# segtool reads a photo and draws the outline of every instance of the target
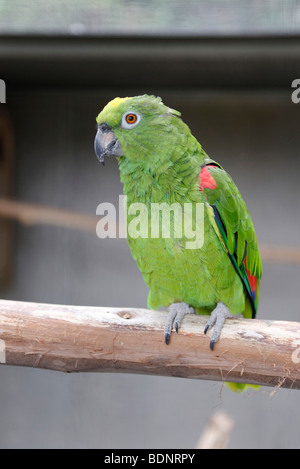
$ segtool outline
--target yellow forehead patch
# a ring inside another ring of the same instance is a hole
[[[116,97],[116,98],[109,102],[107,106],[111,107],[115,107],[114,108],[118,106],[123,102],[129,99],[128,97],[120,98],[121,97]]]
[[[115,115],[115,111],[118,106],[122,103],[129,99],[128,97],[122,98],[117,97],[108,103],[96,118],[97,123],[99,124],[102,122],[109,122],[110,125],[117,125],[118,121],[120,117],[117,115]]]

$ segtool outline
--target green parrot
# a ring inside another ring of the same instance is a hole
[[[226,319],[239,314],[247,318],[254,318],[257,310],[262,265],[254,227],[246,205],[231,177],[218,163],[209,158],[186,124],[182,121],[180,112],[166,106],[159,97],[144,95],[134,97],[116,98],[107,104],[97,117],[97,130],[94,146],[99,161],[104,165],[104,157],[118,157],[121,180],[127,200],[127,216],[128,228],[136,215],[130,208],[134,204],[144,204],[146,216],[143,220],[162,224],[154,237],[149,224],[139,236],[128,229],[128,242],[133,256],[149,289],[148,307],[152,309],[167,305],[169,312],[164,330],[165,342],[169,344],[172,328],[177,332],[185,315],[191,313],[211,315],[205,326],[204,333],[212,329],[210,344],[212,351],[219,338]],[[165,221],[163,210],[156,212],[158,205],[169,208],[169,236],[162,232]],[[249,385],[229,383],[231,390],[242,391]],[[191,243],[191,234],[201,233],[197,242]],[[196,207],[201,207],[198,218]],[[191,231],[185,229],[188,222]],[[174,213],[178,206],[181,211]]]

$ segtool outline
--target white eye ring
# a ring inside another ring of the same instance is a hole
[[[141,116],[135,112],[133,111],[131,112],[127,112],[123,115],[122,120],[121,126],[126,129],[131,129],[137,126],[141,119]]]

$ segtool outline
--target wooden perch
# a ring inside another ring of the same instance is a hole
[[[186,316],[178,334],[173,333],[168,347],[164,342],[163,329],[167,313],[163,311],[151,311],[143,309],[51,305],[0,300],[0,364],[26,366],[68,372],[120,372],[137,373],[221,381],[230,381],[300,389],[300,323],[293,322],[237,319],[227,320],[222,332],[221,339],[216,345],[213,353],[209,347],[209,336],[202,334],[207,317],[192,315]]]

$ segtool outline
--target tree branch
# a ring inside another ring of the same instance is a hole
[[[0,300],[0,363],[11,365],[25,366],[69,372],[124,372],[195,378],[220,381],[230,381],[300,389],[300,323],[293,322],[237,319],[228,320],[223,329],[220,341],[216,344],[213,353],[209,347],[209,338],[202,333],[207,318],[201,316],[191,315],[186,316],[178,334],[174,333],[168,346],[164,344],[163,329],[167,313],[163,311],[150,311],[145,309],[100,307],[68,306],[20,302]]]
[[[233,419],[229,415],[222,411],[214,412],[202,434],[198,443],[195,449],[226,449],[228,445],[231,433],[232,433],[235,423]]]
[[[26,225],[45,224],[87,231],[94,233],[96,233],[96,225],[99,218],[95,215],[72,211],[30,203],[0,197],[0,217],[11,219],[15,219]]]

